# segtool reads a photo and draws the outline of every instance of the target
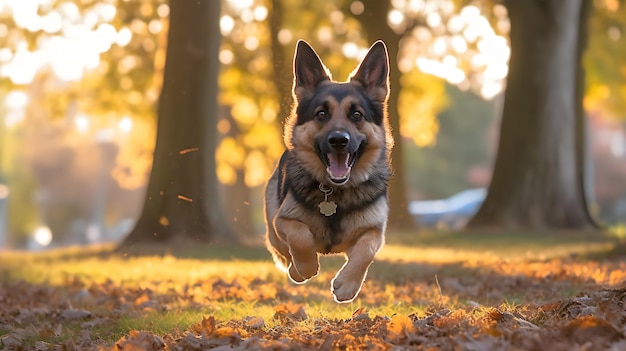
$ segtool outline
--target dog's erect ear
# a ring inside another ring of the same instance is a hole
[[[351,80],[356,80],[362,84],[368,94],[373,98],[383,102],[386,100],[389,90],[389,61],[387,49],[383,41],[379,40],[372,45],[365,57],[362,61],[354,74],[352,75]]]
[[[321,82],[326,80],[330,80],[330,75],[318,56],[311,46],[303,40],[299,40],[297,43],[293,64],[294,74],[293,92],[297,99],[303,98],[312,94],[316,86]]]

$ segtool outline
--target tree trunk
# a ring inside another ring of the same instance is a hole
[[[291,90],[293,82],[292,71],[292,64],[291,60],[286,60],[287,55],[284,48],[278,39],[279,32],[283,25],[283,16],[284,12],[282,2],[284,0],[272,0],[272,10],[270,13],[270,33],[271,37],[270,41],[271,45],[273,68],[274,72],[273,76],[279,99],[279,118],[282,123],[288,116],[291,109],[291,105],[293,100]]]
[[[390,61],[390,93],[388,101],[388,111],[392,133],[395,143],[392,153],[393,169],[393,176],[390,182],[389,199],[390,205],[389,228],[404,230],[412,229],[416,226],[408,210],[407,186],[402,137],[400,133],[400,120],[398,110],[399,93],[401,86],[400,81],[401,75],[397,63],[400,37],[387,25],[387,14],[389,10],[389,5],[387,1],[369,0],[364,2],[364,13],[358,17],[367,33],[368,40],[372,43],[381,38],[387,46]]]
[[[581,36],[586,35],[584,17],[584,0],[511,0],[506,2],[511,22],[511,58],[501,126],[500,140],[491,184],[483,206],[469,224],[469,228],[486,227],[533,229],[583,229],[595,226],[588,211],[583,190],[583,160],[582,147],[584,130],[581,126],[582,111],[581,76],[583,72],[581,65],[582,44]]]
[[[218,182],[215,170],[215,153],[217,137],[216,126],[218,117],[217,82],[219,67],[218,57],[221,35],[219,29],[220,1],[170,1],[170,23],[162,92],[159,100],[157,134],[153,165],[142,213],[135,227],[122,244],[122,248],[141,242],[170,242],[179,238],[187,238],[196,241],[232,241],[231,231],[224,220],[218,194]]]

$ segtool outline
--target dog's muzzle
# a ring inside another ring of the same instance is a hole
[[[342,185],[347,183],[350,177],[351,170],[357,158],[358,150],[360,145],[353,140],[348,132],[336,130],[338,131],[332,131],[327,135],[326,140],[325,151],[323,160],[327,166],[326,170],[330,181],[336,185]],[[355,150],[351,152],[350,147],[352,145],[356,145]]]

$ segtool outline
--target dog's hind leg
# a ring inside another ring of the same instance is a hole
[[[289,269],[290,278],[297,283],[301,283],[317,275],[319,271],[319,260],[316,250],[314,237],[308,226],[301,222],[292,219],[276,218],[275,223],[276,231],[282,234],[281,236],[285,238],[291,257],[292,263]]]
[[[376,254],[384,244],[384,233],[379,229],[371,229],[362,235],[353,246],[346,250],[347,261],[333,279],[331,283],[331,289],[336,301],[342,303],[350,302],[358,295],[366,275],[369,267],[373,261]]]

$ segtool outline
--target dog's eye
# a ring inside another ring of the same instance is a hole
[[[316,118],[321,121],[324,121],[328,119],[328,115],[326,111],[322,110],[321,110],[316,113]]]
[[[359,111],[354,111],[353,113],[352,111],[351,119],[354,121],[359,121],[363,118],[363,114]]]

